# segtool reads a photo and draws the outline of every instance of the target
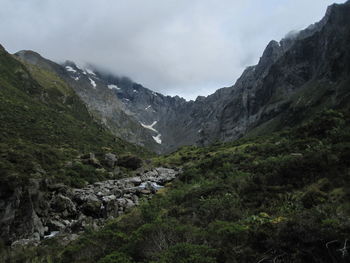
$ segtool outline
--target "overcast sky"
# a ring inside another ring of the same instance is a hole
[[[342,3],[346,1],[324,0],[24,0],[0,0],[0,43],[11,53],[24,49],[30,49],[38,52],[45,57],[58,62],[73,60],[79,64],[92,63],[109,70],[114,73],[127,76],[149,88],[167,95],[179,95],[191,100],[198,95],[207,95],[224,86],[231,86],[247,66],[256,64],[266,45],[271,39],[279,40],[290,31],[301,29],[321,19],[326,11],[326,7],[334,2]]]

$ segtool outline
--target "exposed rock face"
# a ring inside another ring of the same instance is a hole
[[[326,97],[328,107],[343,103],[341,99],[335,97],[331,98],[324,94],[333,90],[331,96],[338,96],[338,93],[348,94],[350,91],[341,91],[336,88],[340,80],[346,80],[348,64],[348,40],[350,24],[346,14],[349,10],[349,3],[341,5],[334,5],[328,8],[326,15],[321,21],[312,25],[300,32],[292,32],[279,42],[271,41],[266,48],[258,64],[247,68],[242,75],[232,87],[220,89],[209,97],[199,97],[194,101],[187,102],[183,98],[166,96],[152,91],[126,78],[122,78],[94,70],[95,74],[104,81],[121,103],[121,108],[129,115],[138,120],[141,125],[151,134],[155,142],[159,144],[158,151],[163,152],[170,152],[183,145],[200,144],[207,144],[217,141],[227,141],[236,139],[257,128],[267,126],[271,131],[287,124],[281,120],[288,117],[293,121],[297,121],[295,117],[304,111],[298,108],[306,107],[311,108],[320,102],[315,101],[307,106],[303,101],[299,101],[299,105],[294,105],[298,98],[307,99],[304,94],[298,94],[303,90],[307,90],[317,85],[328,86],[328,90],[318,90],[320,97]],[[332,72],[338,75],[331,77]]]
[[[73,189],[61,184],[51,184],[46,180],[31,180],[28,187],[19,188],[11,193],[6,193],[6,190],[0,192],[2,195],[0,201],[0,228],[1,238],[7,243],[13,243],[13,245],[18,245],[27,244],[31,242],[39,241],[44,238],[49,238],[63,231],[70,233],[78,232],[83,230],[88,226],[98,226],[103,224],[104,220],[119,216],[139,204],[139,199],[143,197],[149,198],[167,183],[175,179],[179,172],[173,169],[161,168],[155,168],[136,177],[104,181],[89,185],[82,189]]]
[[[87,106],[90,112],[93,116],[107,127],[117,136],[125,140],[138,145],[146,147],[157,152],[158,145],[152,138],[151,133],[143,128],[137,120],[124,112],[122,102],[115,96],[113,90],[107,87],[109,83],[97,76],[92,70],[86,69],[81,69],[72,62],[66,62],[63,66],[44,58],[39,54],[32,51],[24,50],[16,53],[15,55],[26,62],[40,67],[45,70],[54,72],[68,84],[77,94]]]
[[[228,141],[236,139],[249,133],[258,134],[279,129],[295,123],[312,114],[312,109],[345,105],[349,100],[349,91],[347,83],[349,78],[350,58],[349,54],[350,36],[350,1],[343,4],[335,4],[329,7],[324,18],[320,21],[299,32],[292,32],[279,42],[271,41],[266,48],[258,64],[247,68],[233,86],[220,89],[208,97],[199,97],[194,101],[187,101],[178,97],[163,96],[125,78],[105,73],[96,69],[90,70],[79,69],[73,62],[67,62],[62,66],[41,60],[27,52],[19,52],[18,55],[31,63],[35,63],[55,71],[71,85],[88,106],[90,110],[117,135],[132,142],[138,143],[158,152],[171,152],[181,146],[195,144],[204,145],[217,141]]]
[[[101,77],[118,86],[114,91],[116,95],[123,103],[126,112],[140,121],[144,127],[152,132],[154,137],[161,136],[161,150],[166,153],[183,145],[200,144],[207,144],[217,141],[228,141],[236,139],[250,132],[258,134],[279,129],[293,124],[312,114],[312,108],[335,107],[347,104],[350,92],[345,83],[349,80],[350,56],[350,20],[348,15],[350,11],[350,2],[343,4],[335,4],[329,7],[325,17],[319,22],[312,25],[303,31],[291,33],[279,42],[271,41],[266,48],[257,66],[248,67],[232,87],[220,89],[209,97],[199,97],[194,101],[187,102],[181,98],[165,96],[151,91],[127,79],[100,74]]]

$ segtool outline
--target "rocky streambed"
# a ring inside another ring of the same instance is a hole
[[[149,198],[167,183],[175,179],[180,172],[177,170],[159,167],[149,171],[144,172],[138,176],[114,180],[109,180],[95,183],[80,189],[72,188],[66,186],[62,184],[50,184],[45,180],[31,180],[28,186],[16,189],[14,193],[7,198],[1,200],[0,207],[0,222],[1,238],[8,244],[14,246],[39,243],[43,239],[51,238],[59,234],[71,234],[73,236],[89,227],[96,228],[103,225],[107,219],[118,217],[139,204],[140,198]]]

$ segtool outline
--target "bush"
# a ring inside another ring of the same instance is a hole
[[[123,253],[118,252],[114,252],[110,254],[99,260],[98,263],[132,263],[134,262],[131,257]]]
[[[204,245],[198,245],[186,243],[180,243],[171,247],[166,251],[162,253],[158,262],[161,263],[216,263],[216,250]]]

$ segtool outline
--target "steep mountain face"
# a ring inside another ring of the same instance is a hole
[[[37,66],[41,68],[55,73],[67,83],[73,89],[88,107],[90,112],[94,115],[96,119],[102,122],[102,124],[108,127],[112,133],[121,138],[135,144],[146,147],[154,151],[158,151],[158,145],[152,138],[150,132],[146,130],[132,117],[126,114],[122,109],[123,105],[120,101],[114,94],[109,83],[98,77],[92,70],[79,68],[72,62],[67,62],[63,65],[60,65],[44,58],[32,51],[21,51],[14,54],[27,63]]]
[[[97,74],[104,80],[115,85],[112,89],[120,100],[126,113],[134,117],[147,129],[153,133],[153,137],[160,145],[162,153],[172,151],[183,145],[199,144],[204,145],[217,141],[228,141],[236,139],[246,134],[260,134],[290,126],[311,116],[313,112],[325,107],[331,107],[344,106],[349,97],[348,81],[349,77],[349,53],[350,21],[347,15],[350,10],[350,2],[343,4],[335,4],[329,7],[324,18],[301,32],[289,34],[279,42],[271,41],[266,48],[258,64],[247,68],[242,75],[232,87],[221,89],[207,97],[199,97],[194,101],[186,102],[183,98],[166,96],[151,91],[127,79],[101,73]]]
[[[322,21],[312,26],[290,39],[285,39],[278,43],[274,41],[270,42],[257,65],[246,69],[233,87],[210,96],[205,99],[205,105],[214,105],[219,100],[219,107],[215,107],[216,114],[214,120],[218,124],[209,126],[211,119],[204,119],[203,123],[208,124],[203,129],[200,140],[205,143],[217,140],[227,141],[235,139],[249,132],[258,134],[267,130],[269,131],[292,125],[292,122],[297,122],[310,115],[313,109],[320,107],[332,107],[343,104],[348,97],[350,92],[346,84],[349,78],[349,53],[350,21],[347,15],[350,10],[350,2],[343,5],[334,5],[329,8],[325,17]]]
[[[67,83],[52,71],[32,64],[24,63],[16,57],[9,54],[0,45],[0,242],[7,244],[22,238],[32,238],[39,241],[49,229],[47,223],[44,218],[50,217],[48,210],[50,203],[49,199],[54,189],[48,189],[48,185],[55,185],[58,181],[64,189],[68,185],[77,187],[99,180],[117,178],[121,176],[120,171],[126,167],[125,162],[132,160],[135,164],[138,158],[128,155],[149,156],[147,151],[120,139],[115,136],[104,126],[99,123],[92,117],[84,103]],[[42,192],[43,188],[47,190],[47,195]]]
[[[324,18],[301,32],[292,32],[279,42],[271,41],[263,53],[258,64],[247,68],[233,86],[220,89],[208,97],[199,97],[194,101],[186,101],[178,96],[172,97],[156,93],[125,77],[120,77],[110,74],[91,66],[91,69],[80,69],[72,61],[59,65],[44,59],[34,52],[22,51],[16,54],[28,62],[53,71],[68,83],[88,106],[90,111],[115,134],[131,142],[139,144],[160,153],[171,152],[184,145],[207,145],[216,141],[231,141],[246,135],[257,135],[291,126],[310,117],[321,108],[345,106],[349,98],[349,68],[350,22],[347,14],[350,10],[350,2],[343,4],[335,4],[329,7]]]

